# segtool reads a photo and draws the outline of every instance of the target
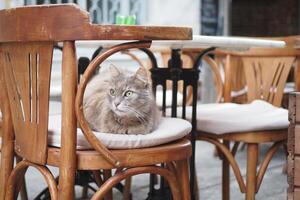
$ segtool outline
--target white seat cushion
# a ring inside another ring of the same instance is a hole
[[[107,148],[112,149],[122,149],[141,148],[155,146],[173,141],[181,138],[189,134],[192,128],[191,124],[188,121],[176,118],[162,118],[160,123],[157,128],[157,129],[150,133],[145,135],[136,135],[116,134],[108,133],[94,132],[96,136]],[[49,124],[48,145],[56,147],[60,147],[61,141],[61,133],[60,129],[61,117],[60,115],[54,115],[49,117]],[[78,127],[77,132],[77,149],[91,149],[90,145],[87,141],[82,131]]]
[[[256,100],[249,104],[222,103],[204,104],[197,104],[197,127],[198,131],[201,131],[218,134],[254,131],[273,130],[287,128],[289,124],[288,117],[288,110],[281,108],[276,107],[265,101],[260,100]],[[192,107],[187,107],[186,114],[188,120],[191,120]],[[183,108],[179,107],[177,112],[179,117],[181,113]],[[167,109],[167,114],[169,115],[171,109]]]
[[[163,93],[163,91],[161,90],[157,90],[156,93],[156,104],[160,107],[162,107]],[[166,90],[166,107],[171,107],[172,105],[172,91],[170,90]],[[179,91],[177,94],[177,105],[180,106],[182,105],[183,97],[183,96]]]

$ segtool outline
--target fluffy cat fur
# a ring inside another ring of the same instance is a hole
[[[145,134],[149,133],[156,128],[158,122],[160,117],[160,113],[157,107],[152,93],[150,81],[147,75],[147,70],[143,67],[141,67],[134,73],[124,70],[119,69],[111,64],[108,70],[100,73],[91,79],[87,86],[84,97],[83,106],[85,116],[90,125],[91,128],[96,131],[108,133],[129,134]]]

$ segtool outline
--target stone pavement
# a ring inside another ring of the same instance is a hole
[[[196,148],[196,159],[197,177],[198,179],[200,196],[201,200],[221,200],[221,161],[217,158],[213,156],[214,146],[205,142],[199,141],[198,140]],[[280,150],[271,161],[268,169],[266,173],[259,192],[256,197],[257,200],[285,200],[286,198],[287,181],[286,174],[282,174],[282,167],[285,162],[285,154],[282,148]],[[26,175],[26,180],[28,191],[29,199],[33,199],[36,194],[44,188],[46,184],[41,175],[39,175],[37,171],[33,169],[29,169]],[[133,176],[132,190],[133,196],[133,200],[142,200],[146,198],[148,191],[149,175],[139,175],[134,177]],[[240,193],[238,186],[232,171],[231,172],[231,200],[240,200],[244,199],[244,195]],[[237,152],[236,159],[237,157],[238,162],[242,169],[242,174],[245,175],[246,169],[246,149]],[[263,155],[267,150],[267,149],[272,144],[261,145],[260,152],[261,150],[261,160]],[[58,104],[51,105],[51,113],[55,113],[60,109]],[[114,191],[114,199],[122,199],[120,194],[118,191]],[[80,199],[81,188],[77,186],[76,191],[78,198],[76,199]],[[53,168],[49,168],[56,174],[57,174],[57,169]]]

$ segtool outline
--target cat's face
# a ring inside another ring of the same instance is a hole
[[[148,82],[147,75],[140,71],[144,70],[146,69],[140,69],[134,74],[127,74],[115,68],[111,70],[112,77],[110,81],[109,86],[107,89],[107,99],[109,103],[111,109],[117,116],[122,117],[128,117],[145,118],[144,113],[148,113],[150,108],[151,103],[150,103],[152,96],[151,90]]]

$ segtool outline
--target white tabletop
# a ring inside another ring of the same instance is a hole
[[[158,40],[152,41],[152,47],[167,47],[175,49],[180,48],[178,49],[187,48],[205,48],[210,47],[231,48],[239,48],[246,49],[252,47],[261,47],[280,48],[285,47],[285,41],[278,41],[263,39],[259,39],[243,37],[218,36],[211,36],[193,35],[193,40],[164,40],[162,41]],[[79,41],[75,44],[82,47],[86,45],[90,47],[95,45],[95,47],[101,46],[106,47],[110,47],[122,43],[130,41],[110,40],[112,41]]]
[[[272,40],[260,39],[241,37],[219,36],[211,36],[193,35],[193,40],[179,41],[153,41],[153,46],[169,46],[172,48],[198,48],[211,47],[232,48],[241,48],[260,47],[281,48],[285,46],[286,45],[284,41],[276,41]]]

